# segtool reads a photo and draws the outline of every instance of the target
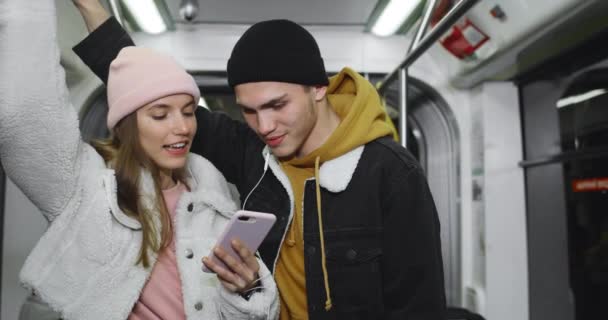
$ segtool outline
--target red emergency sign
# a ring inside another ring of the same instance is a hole
[[[572,181],[572,188],[574,192],[584,192],[595,191],[608,190],[608,177],[601,178],[597,178],[577,179]]]
[[[465,18],[460,21],[455,23],[448,35],[441,39],[440,41],[443,47],[459,59],[464,59],[472,56],[478,48],[479,48],[490,39],[488,35],[483,32],[468,19]]]

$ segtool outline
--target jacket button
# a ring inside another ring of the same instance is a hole
[[[197,302],[194,306],[194,308],[198,311],[202,310],[203,308],[203,303],[201,302]]]
[[[187,249],[186,252],[186,258],[191,259],[192,259],[194,255],[192,250],[191,249]]]
[[[193,208],[193,204],[191,203],[187,206],[187,210],[190,212],[192,212],[194,207]]]
[[[357,255],[357,252],[353,249],[349,249],[346,253],[346,258],[351,261],[355,259]]]
[[[309,246],[307,249],[307,251],[309,255],[313,255],[316,251],[316,248],[313,246]]]

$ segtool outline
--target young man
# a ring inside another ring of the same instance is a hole
[[[318,46],[312,35],[299,25],[286,20],[272,20],[258,23],[249,28],[236,43],[227,66],[229,85],[233,87],[247,125],[197,107],[198,132],[191,150],[210,160],[239,190],[244,209],[275,213],[278,221],[258,251],[274,275],[281,295],[281,319],[408,319],[445,320],[445,302],[438,219],[435,207],[422,170],[411,154],[391,139],[391,129],[375,88],[359,74],[347,68],[331,79],[327,78]],[[80,5],[80,9],[92,33],[73,50],[106,83],[109,64],[123,47],[134,44],[116,20],[100,14],[102,10]]]

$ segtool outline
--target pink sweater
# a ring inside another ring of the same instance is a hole
[[[172,240],[170,245],[164,250],[160,252],[149,279],[143,289],[140,297],[135,305],[128,320],[152,320],[173,319],[177,320],[186,318],[184,310],[182,292],[180,279],[175,252],[175,242]],[[171,215],[175,219],[175,211],[177,203],[181,195],[186,189],[183,184],[179,184],[174,187],[163,191],[164,200]]]

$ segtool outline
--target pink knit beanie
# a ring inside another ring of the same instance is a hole
[[[200,97],[200,92],[193,78],[172,58],[147,48],[139,47],[124,47],[111,63],[110,68],[107,89],[109,112],[108,110],[107,125],[110,130],[122,119],[143,106],[157,99],[176,94],[189,94],[194,98],[195,106],[197,105]]]

